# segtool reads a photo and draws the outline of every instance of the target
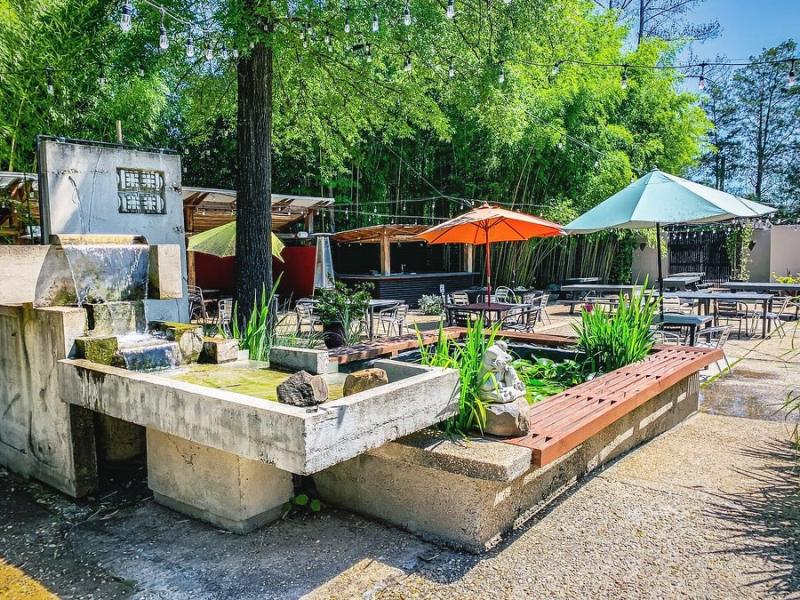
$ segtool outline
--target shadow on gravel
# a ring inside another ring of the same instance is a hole
[[[742,455],[762,462],[765,468],[758,472],[739,470],[741,477],[753,483],[748,492],[724,493],[713,494],[716,500],[707,507],[708,514],[726,524],[721,531],[721,536],[731,546],[719,553],[733,553],[760,558],[772,565],[768,571],[751,573],[761,578],[753,584],[767,584],[775,594],[796,593],[800,586],[800,464],[791,442],[774,442],[762,448],[755,448],[742,451]]]

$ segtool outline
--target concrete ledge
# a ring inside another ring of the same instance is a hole
[[[270,349],[270,364],[290,370],[304,370],[311,374],[325,374],[338,372],[338,363],[330,360],[328,352],[323,350],[310,349],[276,346]]]
[[[493,442],[458,445],[443,435],[432,432],[399,440],[318,473],[314,477],[321,498],[327,502],[389,522],[432,540],[476,552],[482,552],[496,545],[504,535],[523,524],[586,474],[636,446],[672,428],[696,411],[698,399],[697,374],[682,380],[607,427],[567,454],[541,468],[534,468],[528,463],[525,469],[518,469],[519,458],[496,453],[495,445],[511,445]],[[503,474],[515,475],[509,480],[503,479]]]

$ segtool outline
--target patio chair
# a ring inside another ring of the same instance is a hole
[[[751,336],[750,321],[753,315],[747,304],[736,301],[725,301],[719,300],[715,302],[715,310],[716,322],[719,323],[724,319],[727,325],[732,321],[738,322],[737,338],[742,338],[743,324],[745,333]]]
[[[552,322],[547,311],[547,308],[551,293],[543,293],[540,298],[539,304],[540,308],[538,318],[540,323],[544,324],[544,320],[546,317],[548,325],[552,323]]]
[[[722,326],[702,329],[697,332],[697,338],[695,346],[705,348],[720,349],[723,355],[723,359],[729,372],[732,369],[725,351],[724,347],[730,335],[731,330],[731,326]],[[719,365],[719,360],[716,365],[721,374],[722,370]]]
[[[469,297],[467,293],[463,291],[453,292],[450,296],[450,304],[461,306],[469,304]]]
[[[693,314],[693,310],[692,306],[681,302],[680,298],[668,297],[670,298],[663,298],[662,301],[663,311],[666,313],[689,314]]]
[[[477,319],[477,315],[472,311],[451,307],[447,308],[447,320],[448,326],[453,326],[466,328],[475,320]]]
[[[754,320],[768,320],[771,328],[778,332],[779,337],[784,337],[785,333],[783,330],[784,323],[783,316],[792,304],[793,298],[788,296],[782,296],[773,301],[772,311],[767,311],[766,313],[762,310],[757,310],[753,312],[753,316]],[[754,322],[754,330],[758,327]]]
[[[233,298],[223,298],[218,301],[218,306],[217,325],[227,336],[232,336],[231,326],[234,304]]]
[[[508,330],[529,332],[533,332],[541,310],[541,306],[525,305],[524,306],[516,307],[508,311],[502,321],[501,325],[501,329]]]
[[[308,327],[311,333],[315,333],[317,325],[321,325],[321,321],[317,315],[315,314],[313,302],[309,299],[299,299],[295,307],[296,317],[297,322],[295,335],[299,336],[302,332],[302,329],[304,325]]]
[[[504,303],[509,302],[515,302],[516,298],[513,292],[509,287],[505,286],[500,286],[495,289],[495,293],[492,297],[492,302],[500,302]]]
[[[385,335],[391,336],[392,330],[396,328],[398,336],[402,335],[402,331],[405,325],[405,321],[407,317],[408,309],[408,305],[399,303],[397,305],[378,311],[377,315],[379,323],[383,330]]]
[[[213,303],[213,301],[208,301],[204,299],[202,288],[194,285],[189,285],[188,288],[189,313],[190,321],[200,321],[204,323],[208,321],[209,316],[207,308],[207,304]]]
[[[686,341],[686,336],[682,333],[684,332],[668,330],[656,327],[652,331],[654,343],[658,345],[685,345]]]

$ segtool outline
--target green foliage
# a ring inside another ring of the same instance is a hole
[[[350,287],[341,282],[336,281],[333,288],[318,290],[316,297],[318,301],[314,308],[324,326],[338,325],[342,327],[344,345],[352,345],[360,342],[361,329],[360,325],[365,319],[371,296],[372,284],[365,283]]]
[[[800,283],[800,273],[793,276],[788,274],[784,276],[780,276],[774,273],[773,272],[772,276],[776,282],[781,283],[796,284]]]
[[[451,433],[465,435],[470,431],[475,429],[482,431],[486,421],[486,403],[479,396],[481,386],[493,376],[490,372],[481,376],[481,368],[484,354],[494,341],[500,326],[495,326],[486,333],[482,319],[469,324],[466,335],[460,344],[447,338],[440,324],[438,341],[433,350],[425,349],[421,335],[417,330],[422,365],[452,368],[458,369],[460,377],[459,398],[459,412],[444,423],[445,430]]]
[[[520,377],[526,385],[527,392],[526,396],[529,403],[533,404],[585,381],[584,366],[573,360],[566,360],[558,362],[545,358],[537,357],[532,361],[524,359],[515,360],[512,364]]]
[[[419,300],[419,306],[424,315],[441,315],[443,308],[443,304],[441,296],[432,294],[428,295],[422,295]]]
[[[615,313],[606,312],[596,307],[589,307],[582,310],[580,322],[573,325],[578,337],[578,347],[584,355],[592,372],[609,372],[645,358],[653,347],[652,323],[658,306],[650,294],[644,290],[633,294],[629,301],[621,296],[619,307]]]
[[[286,518],[290,513],[301,511],[308,511],[312,513],[317,513],[321,511],[322,505],[321,501],[316,498],[312,498],[306,493],[295,494],[288,502],[283,505],[283,518]]]
[[[749,268],[751,251],[750,246],[753,236],[753,224],[745,224],[737,227],[734,232],[727,236],[725,240],[725,247],[731,269],[731,279],[744,281],[749,279]]]
[[[277,288],[280,282],[280,277],[275,283],[268,294],[262,285],[261,295],[255,295],[252,312],[242,328],[239,323],[237,305],[233,308],[232,333],[233,337],[239,340],[240,348],[248,350],[250,360],[268,361],[271,347],[275,344],[275,316],[271,314],[271,309],[274,305],[274,300]]]

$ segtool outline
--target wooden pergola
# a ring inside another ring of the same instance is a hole
[[[387,224],[359,228],[338,233],[332,236],[332,240],[341,243],[372,243],[380,245],[380,274],[387,275],[391,273],[391,243],[425,242],[417,235],[428,228],[423,225]]]

